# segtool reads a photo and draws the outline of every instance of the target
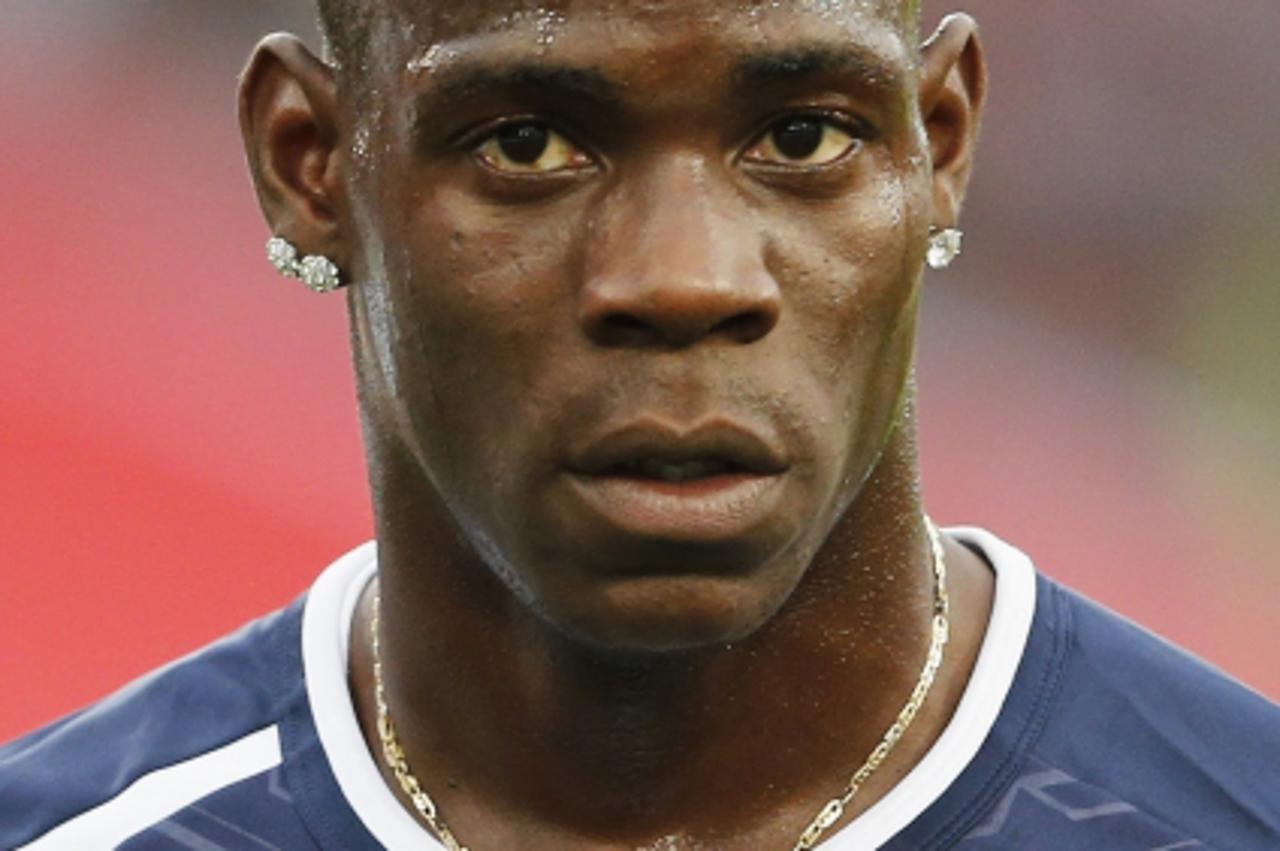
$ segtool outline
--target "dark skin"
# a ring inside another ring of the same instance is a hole
[[[952,15],[922,49],[909,42],[895,2],[747,4],[656,2],[559,2],[548,15],[497,1],[432,12],[396,3],[374,36],[367,81],[344,79],[290,36],[271,36],[259,46],[242,80],[241,112],[251,167],[269,225],[308,253],[326,253],[344,268],[379,540],[383,656],[390,704],[413,768],[463,843],[482,849],[788,848],[877,743],[916,683],[928,644],[933,587],[919,492],[911,366],[927,230],[956,224],[970,170],[986,80],[973,20]],[[939,679],[911,730],[857,798],[845,821],[875,802],[915,765],[946,726],[967,682],[989,614],[993,578],[978,556],[948,540],[953,637]],[[360,718],[375,754],[369,589],[353,631],[351,685]],[[635,463],[638,454],[681,471]]]

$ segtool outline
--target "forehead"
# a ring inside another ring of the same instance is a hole
[[[615,65],[636,61],[658,62],[680,56],[701,56],[710,63],[718,54],[784,53],[787,47],[823,48],[858,47],[866,54],[877,54],[886,68],[908,66],[915,52],[907,45],[911,0],[599,0],[445,0],[387,0],[388,20],[371,32],[371,50],[388,70],[430,71],[436,65],[455,59],[514,60],[550,57],[564,49],[595,54]]]
[[[522,18],[554,18],[592,14],[639,20],[685,15],[703,18],[744,16],[757,19],[767,13],[782,14],[810,14],[826,17],[855,16],[872,17],[894,22],[901,22],[914,6],[911,0],[731,0],[569,0],[438,0],[384,0],[384,4],[404,19],[437,29],[441,37],[466,32],[484,26],[502,27]]]

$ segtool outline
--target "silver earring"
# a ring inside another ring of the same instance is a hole
[[[948,268],[961,253],[963,244],[963,232],[955,228],[940,229],[936,228],[931,228],[926,258],[928,264],[932,269],[941,270]]]
[[[318,293],[326,293],[334,291],[342,286],[340,270],[330,259],[321,255],[309,255],[300,259],[297,248],[289,241],[280,237],[273,237],[266,242],[267,259],[281,275],[299,280],[309,289]]]

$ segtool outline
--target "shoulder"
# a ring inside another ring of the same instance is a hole
[[[1059,677],[1047,722],[1013,791],[1081,824],[1109,822],[1109,829],[1202,843],[1201,847],[1240,849],[1274,847],[1280,842],[1280,707],[1201,660],[1079,594],[1042,577],[1039,582],[1045,605],[1056,608],[1062,651]]]
[[[1245,851],[1280,848],[1280,707],[1201,660],[1117,614],[1039,573],[1026,555],[984,531],[964,528],[951,532],[984,555],[998,575],[996,603],[981,654],[1016,655],[1010,686],[1000,699],[999,714],[961,776],[893,848],[961,848],[967,851],[1026,851],[1106,848],[1121,851],[1193,848]],[[1023,643],[1001,626],[1002,594],[1018,578],[1016,600],[1028,598],[1033,611]],[[971,688],[984,662],[981,655]]]
[[[73,831],[76,821],[96,831],[120,829],[119,840],[147,823],[149,813],[161,818],[173,810],[280,765],[281,752],[277,721],[303,685],[297,650],[302,601],[259,620],[216,643],[140,679],[108,698],[0,748],[0,847],[18,847],[44,836],[48,847],[79,847],[69,834],[52,842],[59,830]],[[103,833],[88,833],[99,846]]]
[[[1261,771],[1280,779],[1280,707],[1199,658],[1070,589],[1046,581],[1067,612],[1070,654],[1065,674],[1071,687],[1060,696],[1060,704],[1067,713],[1084,713],[1086,703],[1106,708],[1111,727],[1120,723],[1162,732],[1166,742],[1183,750],[1195,748],[1207,766],[1227,760],[1250,777]],[[1229,741],[1232,747],[1200,753],[1202,745],[1224,745]],[[1254,743],[1248,750],[1240,747],[1242,740]],[[1272,789],[1280,796],[1280,784]]]

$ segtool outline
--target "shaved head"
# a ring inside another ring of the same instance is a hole
[[[386,5],[384,0],[317,0],[318,12],[321,30],[325,39],[326,53],[331,62],[342,69],[355,69],[364,65],[364,54],[368,44],[372,21],[376,15],[383,13]]]
[[[347,83],[358,82],[367,76],[368,53],[376,22],[383,16],[400,12],[402,4],[394,0],[316,0],[321,31],[325,40],[326,57],[340,70],[343,81]],[[919,39],[922,0],[882,0],[886,10],[896,7],[905,33],[909,36],[909,43],[917,43]]]

